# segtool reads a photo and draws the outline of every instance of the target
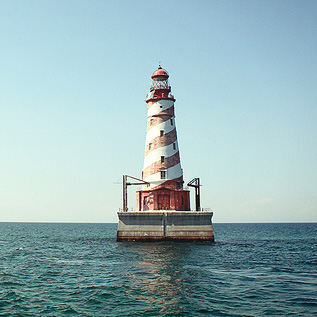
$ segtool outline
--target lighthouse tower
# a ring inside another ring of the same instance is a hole
[[[146,136],[144,164],[142,174],[142,180],[148,184],[142,186],[142,190],[137,191],[137,209],[140,211],[165,210],[190,211],[189,191],[183,189],[183,172],[181,167],[180,156],[177,139],[174,106],[175,99],[171,92],[171,88],[168,81],[169,76],[167,71],[160,66],[151,76],[152,80],[150,91],[146,96],[147,110],[147,132]]]
[[[142,180],[128,175],[123,175],[123,208],[117,213],[119,219],[117,233],[117,241],[151,241],[170,240],[193,241],[214,241],[214,234],[211,220],[213,215],[213,211],[202,211],[200,207],[199,178],[195,178],[186,185],[195,187],[196,211],[190,211],[189,190],[183,190],[183,172],[181,166],[177,137],[174,108],[175,100],[168,82],[169,74],[160,66],[151,76],[152,80],[150,91],[146,97],[147,109],[147,127],[144,162],[142,173]],[[137,191],[137,211],[129,211],[127,207],[127,189],[128,185],[142,185],[141,189]],[[127,182],[128,177],[138,182]]]

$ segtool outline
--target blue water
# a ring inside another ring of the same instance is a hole
[[[317,313],[317,269],[316,240],[317,224],[214,224],[216,243],[139,243],[115,242],[117,224],[44,224],[22,223],[0,223],[0,316],[217,316],[312,316]]]

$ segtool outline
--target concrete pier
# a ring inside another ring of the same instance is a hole
[[[132,241],[141,240],[145,241],[162,240],[196,241],[214,241],[214,234],[211,220],[213,213],[209,211],[198,212],[194,211],[161,211],[146,211],[124,212],[118,212],[118,216],[119,220],[117,234],[117,241]]]

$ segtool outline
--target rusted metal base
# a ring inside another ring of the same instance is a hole
[[[214,234],[211,220],[213,213],[211,212],[174,211],[152,211],[150,212],[139,211],[135,212],[118,212],[119,221],[117,235],[117,241],[160,241],[164,240],[185,241],[214,241]]]

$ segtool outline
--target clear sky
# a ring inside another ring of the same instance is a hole
[[[143,163],[146,126],[146,104],[144,100],[151,82],[150,77],[160,60],[169,73],[172,92],[176,98],[176,123],[184,178],[186,183],[194,177],[201,177],[202,207],[210,207],[214,212],[214,222],[270,222],[317,221],[317,31],[317,1],[252,1],[71,1],[22,1],[9,0],[0,2],[0,221],[117,222],[116,212],[122,204],[121,180],[123,173],[140,177]],[[135,208],[135,188],[129,189],[129,208]]]

